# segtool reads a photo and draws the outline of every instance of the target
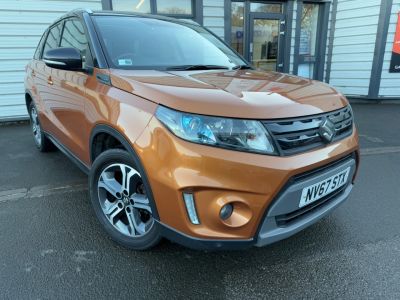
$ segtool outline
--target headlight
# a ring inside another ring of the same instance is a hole
[[[185,140],[196,143],[210,145],[235,150],[267,154],[276,154],[270,136],[264,126],[258,121],[205,116],[185,113],[159,106],[156,113],[156,117],[172,132],[177,136]]]

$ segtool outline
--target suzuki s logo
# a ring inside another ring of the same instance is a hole
[[[333,122],[328,119],[325,119],[319,129],[319,134],[325,143],[330,143],[333,139],[335,135],[335,126]]]

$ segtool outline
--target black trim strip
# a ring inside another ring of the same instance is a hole
[[[64,154],[74,163],[86,174],[88,175],[90,171],[90,168],[78,158],[68,149],[60,143],[57,139],[47,132],[44,132],[44,133],[48,139],[49,138],[56,147]]]
[[[169,240],[191,249],[198,250],[209,250],[213,251],[222,250],[240,250],[249,248],[254,245],[256,241],[254,238],[250,239],[227,240],[211,239],[202,239],[189,236],[170,227],[158,221],[157,220],[157,225],[158,225],[162,236]]]
[[[112,86],[111,81],[111,79],[109,75],[107,74],[97,73],[96,76],[97,81],[103,84],[107,85]]]
[[[105,69],[109,67],[108,65],[103,51],[96,31],[95,26],[90,15],[87,13],[83,13],[83,15],[82,19],[87,31],[87,36],[89,43],[93,50],[93,54],[94,66],[99,68],[101,69]]]

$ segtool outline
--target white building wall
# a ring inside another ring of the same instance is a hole
[[[333,49],[330,84],[336,87],[342,92],[347,95],[368,95],[369,85],[373,60],[380,8],[381,0],[339,0],[337,10],[337,14]]]
[[[205,26],[219,36],[219,37],[224,38],[225,33],[224,32],[224,17],[225,13],[224,6],[224,0],[203,0],[203,25]]]
[[[290,60],[289,73],[292,74],[293,74],[294,64],[294,55],[295,45],[296,33],[297,15],[297,10],[298,4],[297,6],[297,1],[294,2],[293,11],[293,15],[292,28],[291,38]]]
[[[380,89],[379,96],[390,97],[400,97],[400,73],[389,73],[390,64],[392,53],[394,38],[398,16],[398,12],[400,12],[400,0],[393,0],[392,13],[391,12],[390,23],[388,33],[383,65],[382,74],[381,84]]]
[[[329,45],[329,41],[331,37],[330,34],[331,34],[332,18],[333,7],[333,3],[330,3],[329,12],[329,16],[327,32],[327,36],[325,54],[325,60],[323,76],[323,80],[324,82],[327,76],[327,72],[326,72],[328,64],[328,59]]]
[[[0,119],[27,117],[27,112],[25,107],[24,88],[23,82],[24,78],[24,69],[28,61],[32,58],[38,42],[45,29],[56,19],[66,12],[78,8],[82,8],[101,9],[101,0],[84,0],[80,1],[76,0],[65,1],[57,0],[11,0],[9,1],[1,0],[0,5]]]

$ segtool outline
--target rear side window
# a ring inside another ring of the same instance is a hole
[[[61,34],[62,27],[62,23],[63,22],[59,23],[55,26],[51,28],[47,37],[43,52],[44,53],[49,50],[52,49],[59,47],[59,43]]]
[[[85,67],[86,62],[90,61],[90,55],[89,44],[85,34],[84,28],[82,23],[77,19],[70,19],[65,22],[65,24],[61,40],[61,47],[71,47],[79,50],[82,56],[84,67]]]
[[[46,37],[47,31],[47,29],[44,34],[42,36],[40,40],[34,55],[34,59],[38,60],[39,59],[40,59],[41,54],[43,47],[44,42]]]

